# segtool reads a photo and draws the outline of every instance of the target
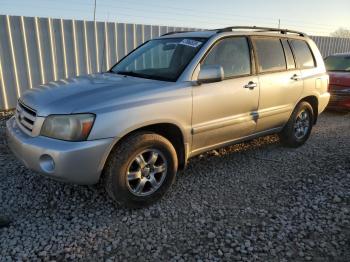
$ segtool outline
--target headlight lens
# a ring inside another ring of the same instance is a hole
[[[79,141],[86,140],[89,134],[94,122],[95,116],[94,114],[77,114],[73,115],[51,115],[46,118],[43,125],[41,129],[41,135],[52,138],[71,141]]]

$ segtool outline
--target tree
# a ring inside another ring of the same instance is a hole
[[[333,37],[346,37],[350,38],[350,30],[341,27],[339,28],[330,34]]]

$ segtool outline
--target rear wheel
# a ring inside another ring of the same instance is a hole
[[[298,104],[294,110],[288,122],[282,131],[279,135],[282,143],[287,146],[292,147],[298,147],[302,145],[306,142],[310,135],[314,121],[314,115],[312,107],[309,103],[303,101]]]
[[[110,155],[104,171],[104,184],[107,192],[114,200],[123,205],[131,207],[140,207],[149,205],[160,199],[167,191],[174,181],[178,165],[176,151],[170,142],[165,138],[157,134],[143,132],[133,134],[120,143]]]

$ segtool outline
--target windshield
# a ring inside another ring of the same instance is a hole
[[[343,71],[350,72],[350,55],[338,55],[336,56],[330,56],[325,59],[325,65],[327,69],[327,71]]]
[[[135,50],[123,59],[109,71],[118,74],[166,81],[176,81],[177,79],[195,55],[202,46],[206,39],[202,38],[170,38],[166,39],[158,39],[149,41]]]

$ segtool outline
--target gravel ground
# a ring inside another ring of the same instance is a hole
[[[160,202],[146,209],[132,210],[115,206],[98,187],[68,185],[47,179],[24,168],[9,151],[4,140],[5,120],[8,116],[1,116],[0,127],[0,215],[9,217],[11,224],[0,229],[0,261],[23,260],[76,260],[91,261],[136,260],[149,261],[153,260],[180,261],[258,260],[267,261],[350,261],[350,114],[326,112],[320,118],[307,144],[297,149],[284,148],[280,145],[276,136],[269,136],[202,155],[191,160],[186,170],[180,174],[173,188]]]

